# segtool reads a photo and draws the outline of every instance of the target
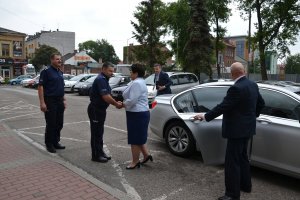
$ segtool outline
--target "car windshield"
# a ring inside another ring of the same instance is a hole
[[[154,80],[155,74],[153,74],[151,75],[145,79],[146,85],[154,86],[155,84],[154,85]]]
[[[118,84],[120,80],[122,77],[111,77],[109,80],[109,84]]]
[[[70,79],[70,81],[78,81],[85,75],[81,74],[79,75],[78,75]]]
[[[93,76],[91,77],[84,82],[89,82],[90,83],[94,82],[94,81],[97,77],[98,76]]]

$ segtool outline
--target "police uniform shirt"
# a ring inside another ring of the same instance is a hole
[[[41,72],[39,80],[39,85],[43,86],[44,92],[44,96],[57,97],[63,97],[64,95],[64,80],[62,71],[58,68],[59,69],[52,67],[54,66],[49,66],[51,67],[48,67]]]
[[[108,80],[110,78],[106,77],[102,72],[101,74],[99,74],[93,83],[90,95],[90,100],[92,105],[99,109],[106,109],[109,105],[108,103],[103,100],[102,96],[105,95],[111,94],[111,88],[110,88]]]

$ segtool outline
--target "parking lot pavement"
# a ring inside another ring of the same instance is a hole
[[[37,147],[40,145],[34,142],[25,136],[20,137],[17,133],[10,129],[2,121],[0,124],[0,200],[7,200],[20,199],[24,200],[37,199],[69,199],[84,200],[97,199],[101,200],[116,199],[129,199],[125,194],[95,179],[86,173],[59,158],[56,154],[54,155],[48,153]]]

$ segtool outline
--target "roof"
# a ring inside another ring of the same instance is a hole
[[[26,36],[27,34],[15,31],[3,28],[4,27],[0,27],[0,33],[13,34],[17,34]]]

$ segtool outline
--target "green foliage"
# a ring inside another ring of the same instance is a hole
[[[98,62],[101,57],[103,63],[108,61],[113,63],[114,64],[118,64],[120,60],[116,54],[113,46],[106,41],[107,40],[102,39],[102,40],[93,41],[91,40],[81,43],[79,43],[79,51],[85,50],[89,56],[90,56]]]
[[[213,30],[215,33],[214,47],[215,49],[215,58],[216,62],[218,59],[218,55],[219,51],[224,49],[225,45],[224,47],[223,39],[226,32],[226,28],[222,27],[219,23],[224,23],[228,21],[230,14],[231,16],[231,11],[228,6],[229,5],[231,0],[222,0],[224,1],[216,0],[207,0],[207,8],[210,21],[214,27]],[[217,63],[218,78],[222,77],[221,76],[219,63]]]
[[[168,28],[170,34],[173,35],[173,40],[169,41],[169,43],[175,55],[177,64],[181,65],[184,61],[183,49],[189,37],[188,26],[188,22],[190,18],[190,7],[188,3],[188,0],[178,0],[177,2],[173,2],[168,4],[166,8],[165,14],[166,22],[165,26]]]
[[[133,31],[133,37],[141,44],[134,52],[137,59],[139,61],[146,64],[147,67],[151,68],[155,63],[159,63],[164,64],[167,59],[168,53],[163,53],[161,47],[165,45],[161,41],[160,43],[160,38],[166,33],[166,29],[163,26],[165,22],[164,12],[165,10],[165,4],[158,0],[151,0],[147,1],[142,1],[137,7],[137,11],[134,12],[134,16],[138,23],[131,21],[135,31]]]
[[[300,54],[297,54],[287,57],[286,62],[285,69],[285,73],[288,74],[300,74]]]
[[[265,61],[265,51],[276,50],[279,55],[279,57],[283,57],[290,52],[288,46],[290,45],[294,45],[295,41],[300,29],[300,7],[299,0],[284,0],[286,1],[278,0],[236,0],[240,3],[239,6],[247,15],[250,6],[252,3],[251,10],[256,12],[257,20],[255,24],[257,30],[253,38],[253,41],[258,44],[258,47],[260,55],[260,62],[262,79],[267,81],[267,75]]]
[[[208,15],[204,0],[191,0],[189,1],[191,8],[189,26],[188,33],[189,31],[189,39],[184,48],[184,55],[185,57],[183,67],[184,71],[191,71],[197,74],[200,74],[200,72],[204,72],[212,78],[211,61],[212,54],[213,48],[211,41],[211,37],[209,33],[210,30],[208,24]]]
[[[59,53],[59,52],[56,48],[46,45],[42,45],[39,47],[40,48],[36,50],[35,55],[31,61],[31,62],[35,67],[36,71],[40,71],[40,70],[43,66],[47,66],[51,64],[51,62],[50,58],[51,54],[55,53]]]

